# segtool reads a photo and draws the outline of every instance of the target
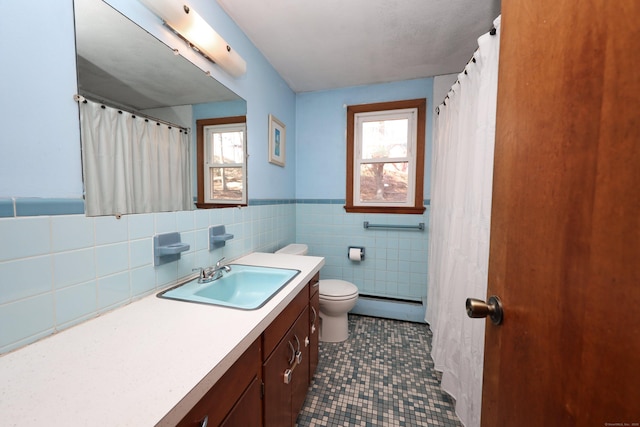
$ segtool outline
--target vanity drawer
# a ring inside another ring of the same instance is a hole
[[[315,294],[319,292],[319,288],[320,274],[318,271],[309,282],[309,299],[311,300]]]

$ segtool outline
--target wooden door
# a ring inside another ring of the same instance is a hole
[[[497,326],[488,321],[486,328],[482,426],[575,426],[638,425],[640,421],[640,210],[640,70],[637,63],[640,46],[640,0],[503,0],[493,200],[488,287],[488,295],[499,295],[505,308],[504,324]]]

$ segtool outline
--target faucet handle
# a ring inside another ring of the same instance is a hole
[[[193,268],[192,271],[199,271],[199,274],[200,278],[204,278],[205,276],[205,272],[204,268],[200,267],[196,268]]]
[[[226,258],[224,257],[223,257],[217,261],[216,264],[216,268],[219,268],[221,266],[221,262]]]

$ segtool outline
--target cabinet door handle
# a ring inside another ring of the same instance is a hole
[[[300,341],[296,334],[294,334],[294,337],[296,341],[297,345],[297,350],[295,353],[295,357],[298,364],[301,364],[302,362],[302,353],[300,350]]]
[[[310,343],[310,340],[308,336],[306,337],[305,338],[305,347],[308,347]]]
[[[310,307],[313,315],[313,317],[311,321],[311,326],[310,328],[311,334],[315,333],[316,329],[315,323],[317,319],[317,313],[314,307],[312,306]]]
[[[293,365],[294,361],[295,363],[296,352],[292,343],[290,342],[292,341],[288,341],[288,344],[291,351],[291,357],[292,358],[288,359],[289,365]]]
[[[291,382],[292,376],[292,370],[290,369],[286,369],[284,373],[283,379],[285,384],[289,384]]]
[[[208,416],[209,415],[205,416],[203,420],[201,421],[200,426],[201,427],[207,427],[208,423]]]

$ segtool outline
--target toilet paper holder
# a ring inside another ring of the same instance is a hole
[[[353,261],[363,261],[365,258],[365,249],[364,247],[356,246],[348,246],[347,258]],[[353,258],[354,250],[356,251],[356,255],[359,251],[359,259],[355,259]]]

